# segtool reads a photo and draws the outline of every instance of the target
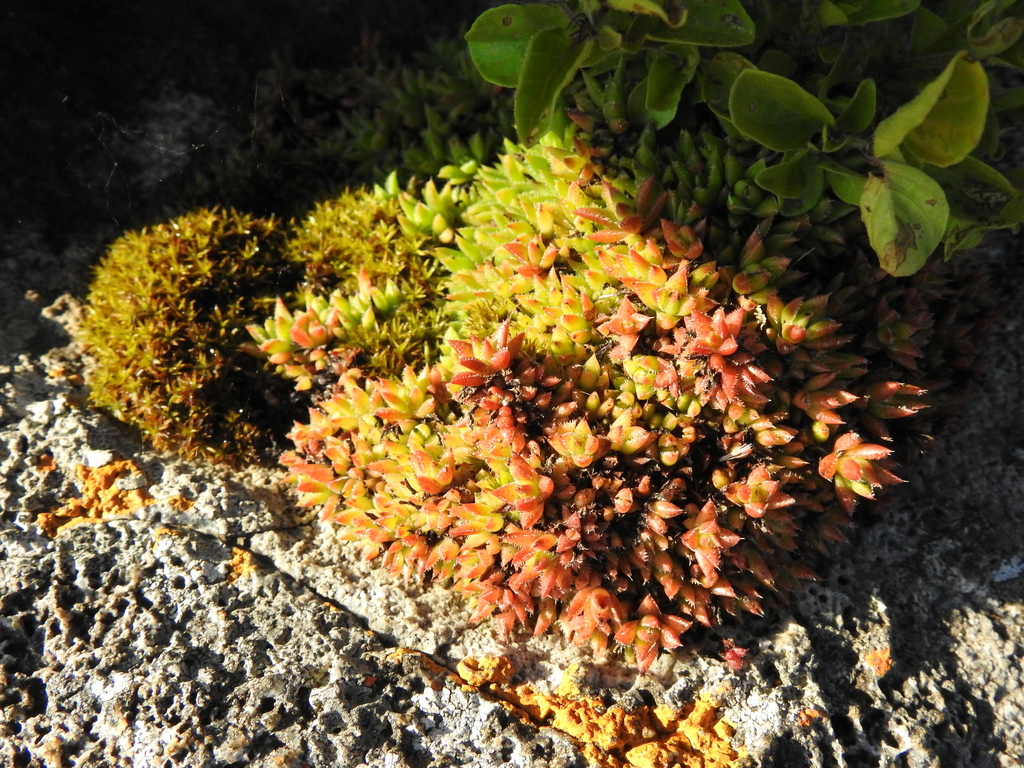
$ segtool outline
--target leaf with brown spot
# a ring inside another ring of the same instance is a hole
[[[922,268],[931,254],[941,242],[949,219],[949,206],[944,193],[938,182],[917,168],[899,162],[882,162],[884,176],[869,175],[860,199],[861,214],[872,246],[878,255],[881,266],[890,274],[896,276],[912,275]]]

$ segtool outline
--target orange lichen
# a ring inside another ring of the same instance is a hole
[[[505,657],[497,656],[487,656],[479,658],[468,657],[457,664],[457,674],[468,684],[475,687],[479,687],[485,684],[504,684],[508,682],[514,672],[514,668],[510,660]]]
[[[387,661],[395,663],[410,657],[415,659],[431,687],[438,691],[446,680],[465,690],[477,692],[486,698],[499,702],[524,722],[535,727],[550,727],[572,737],[592,765],[602,768],[729,768],[743,756],[731,747],[732,727],[718,715],[716,705],[706,696],[679,710],[666,706],[641,706],[628,711],[618,706],[607,707],[599,698],[582,696],[578,683],[580,671],[576,664],[567,669],[555,694],[540,693],[527,684],[509,686],[508,682],[514,672],[512,662],[504,657],[467,658],[457,664],[457,674],[421,652],[400,648],[388,654]]]
[[[232,547],[232,558],[229,565],[229,571],[225,581],[231,583],[242,577],[246,577],[251,575],[257,571],[257,565],[254,556],[252,552],[235,547]]]
[[[827,715],[823,712],[815,708],[804,708],[797,713],[796,720],[796,724],[802,728],[808,728],[817,722],[821,722],[827,719]]]
[[[875,649],[867,653],[865,660],[867,663],[879,677],[882,677],[890,671],[893,665],[889,648],[881,648]]]
[[[92,468],[79,464],[75,468],[80,497],[67,500],[60,508],[39,514],[36,521],[45,534],[52,538],[65,526],[84,523],[95,523],[127,515],[156,500],[148,493],[147,484],[133,489],[120,489],[116,481],[138,475],[145,477],[141,469],[132,460],[117,460],[100,467]],[[192,503],[182,497],[176,495],[163,500],[179,510],[187,509]],[[58,467],[51,457],[47,462],[44,455],[40,457],[37,467],[44,471],[53,471]]]
[[[459,663],[459,674],[463,681],[507,705],[511,712],[532,725],[551,727],[573,737],[591,763],[604,768],[727,768],[740,756],[731,746],[732,727],[718,716],[716,706],[707,698],[701,698],[679,711],[666,706],[641,706],[628,711],[618,706],[607,707],[599,698],[582,696],[577,684],[578,670],[573,666],[567,672],[555,694],[540,693],[529,685],[505,686],[512,672],[512,663],[503,657],[485,657],[481,659],[467,659]]]
[[[80,464],[76,465],[77,484],[81,494],[79,498],[68,499],[59,509],[39,514],[37,522],[47,536],[53,537],[66,525],[87,522],[96,522],[130,513],[151,502],[153,498],[144,487],[130,490],[122,490],[117,487],[117,480],[136,474],[142,474],[138,466],[130,460],[118,460],[98,468],[90,468]]]
[[[46,372],[49,377],[57,379],[63,379],[73,386],[78,387],[84,385],[84,378],[78,371],[65,364],[59,364],[49,369]]]
[[[37,458],[35,466],[38,471],[43,472],[49,472],[53,471],[58,467],[52,454],[48,452],[44,452]]]

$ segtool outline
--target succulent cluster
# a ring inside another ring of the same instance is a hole
[[[382,182],[391,171],[399,171],[404,182],[413,175],[423,179],[436,176],[466,180],[481,163],[491,160],[512,128],[511,91],[487,83],[478,73],[462,43],[451,39],[432,41],[425,51],[414,52],[406,61],[390,61],[379,55],[337,71],[298,68],[282,58],[261,79],[249,143],[220,161],[208,175],[191,181],[188,200],[227,202],[242,209],[297,215],[315,200],[334,195],[340,187]]]
[[[317,372],[355,364],[375,374],[397,373],[409,365],[419,365],[430,359],[447,320],[438,305],[439,265],[427,252],[427,236],[408,223],[402,214],[403,206],[414,216],[419,203],[410,194],[399,192],[394,174],[384,187],[351,191],[317,205],[307,217],[293,223],[285,252],[288,259],[305,266],[305,284],[299,300],[278,300],[274,317],[249,328],[257,347],[249,351],[268,359],[280,374],[295,380],[300,391],[309,389]],[[430,199],[452,199],[435,195]],[[435,190],[431,182],[426,192]]]
[[[322,506],[324,518],[392,570],[449,582],[474,605],[473,619],[494,616],[506,632],[522,624],[538,634],[557,622],[572,642],[604,651],[613,640],[644,670],[694,624],[712,626],[725,614],[760,613],[814,573],[808,565],[828,543],[839,540],[857,501],[894,484],[892,423],[928,406],[927,381],[956,356],[940,317],[948,292],[933,269],[910,281],[892,278],[867,258],[864,228],[855,207],[824,195],[807,211],[787,216],[750,182],[765,166],[767,151],[754,143],[712,132],[680,133],[676,145],[657,144],[591,107],[620,86],[621,71],[588,85],[590,102],[572,115],[579,126],[527,149],[510,143],[496,165],[482,168],[461,209],[452,247],[438,247],[449,326],[438,361],[387,378],[345,365],[325,380],[308,422],[292,429],[296,449],[283,457],[304,504]]]

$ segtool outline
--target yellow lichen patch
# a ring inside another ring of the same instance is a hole
[[[477,687],[487,684],[504,684],[508,682],[514,671],[511,661],[505,657],[499,656],[486,656],[478,659],[470,657],[458,663],[457,670],[460,677],[468,684]]]
[[[142,473],[136,464],[128,460],[121,460],[96,468],[88,468],[81,464],[76,465],[76,473],[81,496],[69,500],[61,507],[51,512],[41,513],[36,520],[47,536],[53,537],[65,525],[86,522],[97,522],[113,517],[130,513],[153,500],[145,487],[129,490],[122,490],[116,486],[118,480]]]
[[[240,578],[252,575],[257,569],[255,558],[252,552],[235,547],[232,547],[232,558],[229,565],[229,571],[225,581],[230,583],[235,581]]]
[[[718,714],[714,704],[705,697],[679,711],[666,706],[641,706],[628,711],[618,706],[606,707],[599,698],[580,696],[578,684],[579,670],[574,666],[567,671],[555,694],[540,693],[528,685],[504,686],[513,672],[511,662],[501,657],[486,657],[482,659],[466,659],[458,665],[459,675],[465,683],[486,688],[483,692],[505,703],[513,713],[533,725],[551,727],[573,737],[592,764],[605,768],[726,768],[740,757],[731,746],[732,729]]]

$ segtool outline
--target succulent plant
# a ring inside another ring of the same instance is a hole
[[[824,195],[809,209],[789,216],[751,184],[770,154],[763,146],[707,128],[659,145],[651,132],[625,129],[583,104],[562,136],[552,132],[530,148],[509,143],[497,164],[481,168],[450,245],[438,247],[450,325],[438,361],[388,378],[347,366],[327,388],[308,419],[290,433],[296,447],[283,458],[304,504],[319,506],[342,538],[361,543],[364,554],[391,569],[451,583],[473,606],[473,620],[493,616],[507,633],[522,625],[537,634],[557,623],[571,641],[603,651],[615,643],[644,670],[693,625],[713,626],[727,614],[759,614],[811,577],[816,554],[842,537],[858,498],[870,498],[896,482],[891,424],[929,406],[927,386],[960,353],[947,352],[941,316],[951,292],[934,266],[908,281],[889,276],[866,256],[870,249],[857,207]],[[587,87],[602,96],[624,84],[622,70],[595,79]],[[973,314],[965,309],[956,322],[968,326]]]
[[[299,299],[278,300],[273,318],[248,328],[256,344],[250,351],[269,360],[283,376],[295,380],[298,391],[310,390],[318,373],[338,373],[340,368],[357,366],[375,374],[399,374],[407,366],[432,361],[447,324],[439,292],[444,269],[426,248],[433,232],[443,238],[460,219],[461,194],[451,183],[438,192],[432,181],[420,189],[419,197],[400,191],[393,173],[382,188],[351,190],[317,205],[305,218],[295,222],[284,252],[288,260],[305,266],[305,282]]]
[[[413,216],[427,210],[428,223],[441,214],[430,207],[430,199],[457,221],[451,188],[419,201],[400,191],[393,174],[382,188],[349,190],[321,203],[301,219],[287,225],[275,219],[259,219],[228,209],[204,209],[159,226],[126,234],[111,246],[92,280],[82,338],[93,353],[92,401],[142,430],[157,448],[241,463],[265,458],[289,427],[297,399],[280,379],[268,375],[254,358],[269,358],[278,372],[297,381],[299,391],[309,389],[317,373],[355,364],[378,374],[400,373],[406,365],[419,365],[431,359],[446,325],[438,294],[440,265],[425,251],[426,238],[410,220],[403,228],[403,204]],[[276,305],[274,317],[259,327],[254,322]]]
[[[287,216],[299,215],[316,201],[335,196],[343,187],[384,182],[388,175],[397,170],[403,183],[414,175],[423,181],[435,175],[464,182],[500,149],[502,138],[512,133],[511,92],[482,80],[460,40],[431,40],[426,49],[404,58],[382,56],[335,71],[298,68],[285,59],[276,59],[274,68],[262,75],[249,143],[222,159],[205,176],[191,181],[186,196],[189,201],[228,203],[236,207]]]
[[[289,423],[288,390],[241,349],[246,338],[245,326],[273,306],[276,293],[294,288],[302,276],[302,266],[283,257],[286,229],[277,219],[259,219],[228,209],[202,209],[163,224],[127,233],[112,244],[95,270],[80,335],[93,360],[89,378],[91,402],[139,429],[159,450],[171,450],[187,457],[202,457],[239,463],[268,460]]]

